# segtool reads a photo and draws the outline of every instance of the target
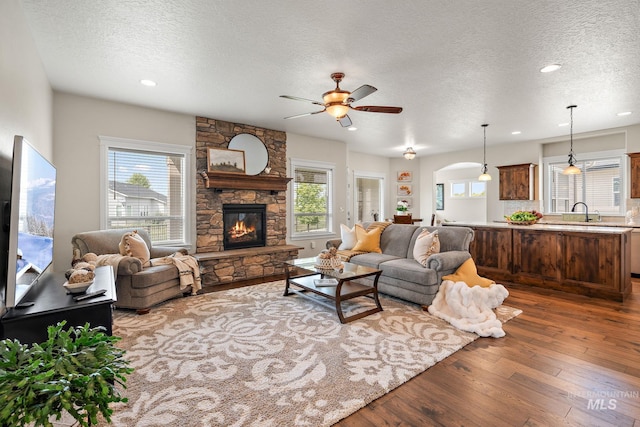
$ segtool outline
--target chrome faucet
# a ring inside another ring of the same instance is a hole
[[[585,209],[585,222],[589,222],[590,221],[588,211],[588,207],[586,203],[582,202],[576,202],[571,209],[571,212],[575,212],[575,210],[576,206],[580,204],[584,205]]]

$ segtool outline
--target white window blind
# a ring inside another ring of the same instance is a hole
[[[332,204],[332,169],[328,167],[322,167],[292,163],[294,173],[293,196],[293,227],[292,236],[302,236],[312,234],[327,233],[331,232]]]
[[[184,152],[159,151],[151,149],[162,147],[162,144],[146,149],[122,147],[124,146],[106,145],[106,170],[102,178],[106,180],[105,187],[106,224],[104,228],[110,229],[131,228],[141,228],[146,230],[154,243],[179,245],[186,244],[187,220],[186,192],[187,187],[185,178],[189,156]]]
[[[551,160],[547,162],[548,202],[547,208],[550,213],[569,213],[576,202],[585,202],[589,207],[589,212],[593,213],[597,211],[601,214],[617,215],[622,214],[624,209],[621,191],[623,187],[623,159],[622,155],[607,153],[600,154],[594,153],[581,154],[581,159],[576,162],[576,166],[583,172],[578,175],[563,175],[562,172],[567,166],[566,160],[561,161]],[[584,212],[584,207],[579,207],[578,212]]]

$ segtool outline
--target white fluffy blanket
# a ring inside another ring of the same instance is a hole
[[[493,284],[486,288],[478,286],[469,287],[466,283],[444,280],[441,285],[437,294],[428,310],[431,314],[448,322],[457,328],[465,331],[472,332],[484,337],[503,337],[505,333],[502,327],[502,322],[498,320],[493,309],[499,307],[509,294],[506,288],[499,284]]]

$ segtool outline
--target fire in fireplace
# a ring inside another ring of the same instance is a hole
[[[225,250],[233,249],[266,246],[266,205],[262,204],[223,204],[223,231],[224,235],[223,242],[223,246]]]

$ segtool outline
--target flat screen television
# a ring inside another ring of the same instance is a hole
[[[31,287],[35,285],[53,261],[53,241],[56,183],[56,168],[21,136],[15,136],[12,166],[11,198],[8,209],[8,246],[6,285],[4,292],[4,301],[7,308],[18,307]]]

